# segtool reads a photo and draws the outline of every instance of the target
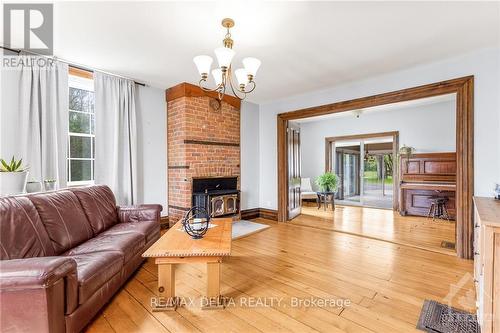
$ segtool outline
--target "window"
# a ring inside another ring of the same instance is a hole
[[[69,186],[76,185],[93,184],[94,178],[95,142],[94,84],[92,79],[71,75],[69,77],[69,124],[68,147],[67,173]]]

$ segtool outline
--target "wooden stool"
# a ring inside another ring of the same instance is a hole
[[[427,216],[428,218],[432,216],[432,219],[435,220],[435,218],[445,219],[449,221],[449,216],[448,212],[446,208],[446,204],[448,200],[448,198],[444,197],[431,197],[430,199],[431,205]]]

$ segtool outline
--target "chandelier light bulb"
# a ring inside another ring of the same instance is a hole
[[[247,72],[245,69],[241,68],[236,70],[235,71],[235,75],[239,85],[244,87],[248,82],[248,77]]]
[[[200,75],[206,77],[210,71],[213,60],[211,56],[205,55],[201,55],[194,57],[193,60],[197,68]]]
[[[214,50],[216,57],[218,61],[219,67],[223,67],[228,68],[230,65],[235,53],[233,50],[225,47],[221,47]]]
[[[242,60],[243,64],[244,67],[247,72],[247,74],[253,76],[251,77],[255,77],[258,70],[261,64],[261,62],[259,59],[251,57],[247,57]]]
[[[222,70],[219,68],[215,68],[217,69],[212,70],[212,75],[215,81],[215,83],[218,87],[222,82]]]

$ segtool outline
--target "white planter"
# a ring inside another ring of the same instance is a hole
[[[23,172],[0,172],[0,195],[11,195],[25,193],[26,183],[27,182],[28,170]]]
[[[28,193],[32,193],[41,192],[42,190],[42,183],[40,182],[28,182],[26,185],[26,192]]]

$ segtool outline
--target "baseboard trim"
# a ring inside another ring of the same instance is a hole
[[[260,217],[260,215],[259,208],[255,208],[251,209],[241,210],[241,218],[246,220],[253,219]]]
[[[162,216],[160,219],[160,228],[164,229],[168,229],[169,227],[169,217],[167,216]]]
[[[278,219],[278,217],[277,210],[268,209],[264,208],[251,208],[253,209],[249,209],[243,210],[241,212],[241,218],[244,219],[248,219],[263,218],[275,221],[279,220]]]
[[[254,208],[241,211],[241,219],[249,220],[259,218],[264,218],[270,220],[277,221],[278,219],[277,210],[268,209],[264,208]],[[160,224],[161,228],[169,228],[169,216],[162,216],[160,220]]]

